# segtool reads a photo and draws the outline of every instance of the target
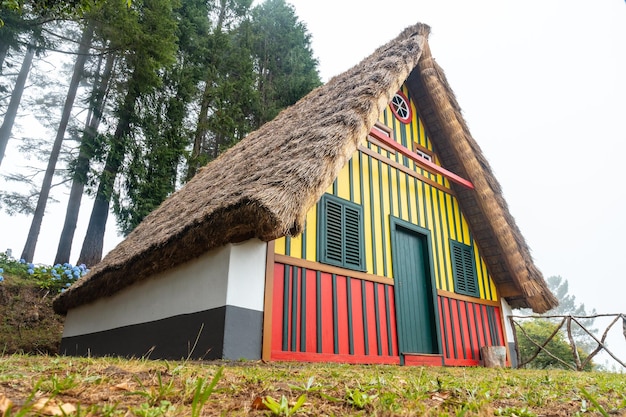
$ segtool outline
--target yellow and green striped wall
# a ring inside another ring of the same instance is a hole
[[[272,358],[279,359],[399,363],[397,342],[384,340],[396,334],[395,324],[391,225],[390,216],[429,230],[432,250],[432,271],[437,292],[436,308],[440,317],[440,337],[442,341],[442,360],[430,357],[419,363],[473,365],[478,363],[478,350],[481,345],[504,344],[497,291],[447,178],[441,174],[429,171],[372,137],[363,142],[326,192],[363,207],[365,271],[348,271],[318,263],[317,244],[317,204],[308,211],[304,232],[296,237],[283,237],[274,242],[276,288],[282,289],[269,297],[280,298],[280,312],[274,311],[272,339],[271,344]],[[418,149],[430,155],[434,164],[441,165],[414,104],[411,100],[412,121],[407,124],[399,122],[388,106],[380,116],[377,125],[399,144],[411,150]],[[458,241],[473,248],[480,297],[474,298],[455,294],[450,241]],[[330,311],[342,312],[346,308],[357,313],[348,313],[349,326],[344,340],[343,331],[336,332],[341,320],[328,323],[322,317]],[[316,338],[315,346],[308,348],[304,335]],[[410,94],[404,86],[401,91],[410,99]],[[353,341],[354,334],[365,342]],[[355,310],[353,299],[361,306]],[[290,344],[280,338],[290,337]],[[295,344],[296,335],[303,340]],[[310,317],[319,314],[318,321]]]

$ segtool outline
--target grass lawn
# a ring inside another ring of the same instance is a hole
[[[468,416],[519,416],[626,415],[626,375],[596,372],[575,373],[570,371],[545,370],[539,371],[502,369],[378,366],[327,364],[242,362],[197,362],[23,355],[0,355],[0,416],[61,415],[94,416],[234,416],[255,415],[341,416],[345,415],[380,416],[426,415],[431,416],[463,415]]]

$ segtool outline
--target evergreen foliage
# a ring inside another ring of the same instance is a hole
[[[1,2],[0,17],[4,23],[0,28],[0,91],[5,91],[4,97],[13,90],[16,74],[5,71],[25,50],[26,45],[37,46],[32,68],[37,69],[43,56],[78,50],[81,28],[93,25],[93,36],[85,54],[79,54],[86,62],[70,119],[59,124],[69,126],[64,134],[50,109],[60,111],[63,101],[62,97],[46,111],[49,127],[57,132],[56,148],[51,152],[53,136],[30,141],[18,138],[38,155],[58,155],[59,137],[65,141],[58,162],[50,161],[45,187],[53,186],[51,174],[60,182],[72,183],[66,216],[55,263],[68,263],[82,195],[86,192],[96,199],[79,261],[91,265],[100,260],[105,227],[111,205],[121,232],[127,234],[147,215],[205,164],[321,83],[305,25],[298,20],[293,8],[283,0],[269,0],[251,9],[252,0],[112,0],[80,0],[76,2],[51,1]],[[33,212],[35,194],[5,190],[1,194],[2,208],[8,213]],[[36,190],[42,171],[38,174],[10,173],[10,177],[19,181],[33,181]],[[28,257],[33,252],[38,233],[33,232],[29,239]],[[6,98],[0,104],[0,118],[4,119],[4,108],[9,102]],[[54,193],[42,193],[40,199],[54,199]],[[74,149],[68,148],[68,137],[76,140]],[[48,82],[40,88],[54,88],[54,82]],[[37,205],[45,208],[45,200]]]

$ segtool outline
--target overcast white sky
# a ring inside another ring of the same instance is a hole
[[[349,68],[411,24],[422,22],[431,26],[430,44],[433,55],[443,68],[462,108],[473,136],[482,148],[503,188],[509,207],[530,247],[537,265],[546,276],[560,275],[569,281],[570,291],[579,301],[601,313],[626,313],[626,269],[621,265],[626,259],[626,188],[623,183],[626,151],[626,3],[622,0],[387,0],[383,1],[291,0],[299,16],[306,24],[313,37],[313,48],[320,62],[321,74],[324,80]],[[609,343],[626,359],[626,343],[615,328]]]
[[[324,81],[356,64],[379,46],[395,37],[405,27],[420,21],[431,26],[430,44],[433,55],[443,68],[462,108],[472,134],[482,148],[503,188],[512,213],[532,250],[537,265],[546,277],[559,274],[570,282],[570,292],[589,307],[604,313],[626,312],[626,270],[621,264],[626,258],[626,189],[623,185],[626,149],[626,5],[625,0],[427,0],[344,1],[340,0],[288,0],[308,27]],[[49,263],[55,254],[65,206],[65,201],[52,207],[45,219],[35,261]],[[30,219],[0,215],[0,250],[12,247],[16,257],[21,253]],[[119,240],[110,229],[104,246],[111,249]],[[84,216],[82,228],[77,233],[75,246],[80,246],[87,221]],[[77,258],[78,247],[74,249],[73,260]],[[83,209],[83,215],[88,217],[89,209]]]

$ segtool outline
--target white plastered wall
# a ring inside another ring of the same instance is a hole
[[[237,244],[229,244],[211,251],[196,259],[124,289],[110,297],[102,298],[92,303],[69,310],[65,321],[63,337],[69,337],[112,329],[125,326],[153,321],[179,315],[203,311],[230,305],[259,311],[263,310],[266,252],[267,243],[254,239]]]
[[[509,317],[513,314],[511,306],[507,302],[504,298],[501,298],[502,311],[503,315],[504,326],[506,334],[506,337],[509,343],[513,343],[514,339],[513,329],[512,329]]]

